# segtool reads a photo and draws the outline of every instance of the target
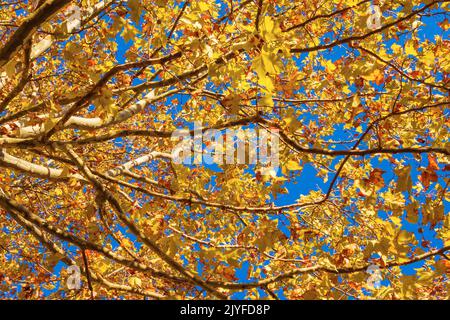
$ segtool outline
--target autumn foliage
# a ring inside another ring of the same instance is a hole
[[[139,0],[47,0],[25,1],[2,0],[0,12],[0,298],[47,299],[125,298],[130,299],[232,299],[450,299],[450,249],[449,180],[450,1],[289,0],[183,1]],[[182,165],[173,162],[172,150],[178,141],[171,138],[173,132],[196,122],[218,130],[246,128],[276,129],[280,138],[278,171],[270,171],[259,164]],[[81,268],[81,289],[71,291],[66,284],[71,264]],[[374,5],[382,12],[378,25],[368,24]],[[377,280],[368,269],[377,271]]]

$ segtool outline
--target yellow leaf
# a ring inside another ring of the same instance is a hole
[[[391,45],[391,48],[394,54],[401,54],[401,49],[403,48],[399,45],[395,43]]]
[[[336,66],[334,64],[331,60],[327,60],[321,64],[325,67],[326,71],[326,72],[331,73],[336,70]]]
[[[138,32],[135,27],[134,27],[130,24],[126,24],[124,29],[121,34],[121,35],[126,42],[127,42],[134,39],[135,36]]]
[[[274,105],[273,99],[271,95],[264,95],[260,100],[260,105],[266,107],[273,107]]]
[[[365,75],[361,77],[365,79],[365,80],[372,81],[376,83],[377,85],[381,85],[383,83],[384,79],[384,75],[383,71],[377,68],[373,72],[368,75]]]
[[[128,6],[131,10],[131,16],[132,20],[136,23],[139,23],[140,11],[140,1],[138,0],[128,0]]]
[[[424,63],[428,66],[433,66],[435,62],[435,56],[433,52],[431,51],[427,51],[423,57],[423,59]]]
[[[140,278],[136,277],[131,277],[128,279],[128,283],[133,287],[141,288],[142,284],[142,282]]]
[[[409,55],[417,56],[417,52],[415,48],[414,43],[413,41],[408,41],[405,47],[405,52],[408,56]]]
[[[401,227],[402,223],[401,224],[401,219],[398,217],[393,216],[389,218],[391,219],[391,220],[397,227]]]
[[[400,231],[398,235],[397,240],[400,245],[405,245],[412,244],[415,238],[414,234],[405,230],[400,230]]]
[[[261,34],[265,41],[268,42],[275,40],[276,40],[281,32],[281,30],[278,24],[269,16],[264,16],[264,18],[262,22],[261,30]]]
[[[285,165],[288,170],[293,171],[302,170],[302,168],[299,164],[298,162],[291,160],[290,160],[285,164],[287,165]]]

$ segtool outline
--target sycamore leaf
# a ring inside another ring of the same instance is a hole
[[[412,187],[411,170],[411,165],[410,167],[409,165],[402,168],[399,168],[395,170],[395,174],[396,173],[398,177],[397,186],[397,191],[400,192],[406,191],[411,192]]]
[[[261,34],[264,40],[268,42],[276,40],[281,32],[279,25],[276,21],[274,21],[272,17],[268,16],[264,16],[261,23]]]
[[[140,1],[138,0],[128,0],[128,6],[130,7],[131,11],[131,15],[132,19],[135,23],[139,23],[140,11]]]
[[[133,276],[128,279],[128,283],[131,284],[129,285],[135,288],[141,288],[142,286],[142,282],[140,278]]]
[[[122,38],[127,42],[133,40],[135,37],[137,33],[137,31],[135,27],[130,24],[126,24],[121,34]]]
[[[377,85],[381,85],[384,81],[384,75],[383,71],[379,69],[376,69],[371,72],[371,73],[367,75],[363,75],[362,77],[366,80],[375,82]]]
[[[411,40],[407,42],[405,48],[405,52],[407,55],[411,55],[416,56],[418,55],[418,51],[417,53],[415,46],[414,41]]]
[[[285,164],[287,165],[285,165],[288,170],[292,171],[301,170],[303,169],[299,164],[297,161],[290,160]]]

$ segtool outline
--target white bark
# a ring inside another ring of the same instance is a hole
[[[72,128],[86,130],[100,129],[109,126],[125,121],[143,110],[146,106],[160,98],[155,96],[154,90],[149,93],[143,99],[132,105],[126,109],[119,112],[114,118],[108,119],[102,119],[98,117],[90,118],[75,116],[70,117],[68,121],[65,123],[63,128]],[[44,133],[46,131],[44,123],[31,126],[24,126],[19,122],[14,122],[15,126],[20,128],[18,130],[17,138],[32,138]],[[59,120],[61,118],[55,118],[55,122]]]
[[[51,47],[54,41],[50,34],[42,39],[38,42],[32,45],[31,52],[31,57],[30,55],[31,60],[34,60],[40,56],[44,52]],[[86,16],[89,17],[97,11],[102,10],[110,1],[100,1],[100,2],[88,8],[86,12]],[[0,88],[1,90],[5,84],[9,81],[8,77],[4,71],[0,75]],[[68,24],[68,33],[73,32],[76,26],[80,25],[80,23],[75,24],[71,23],[73,24]],[[69,19],[70,20],[72,16],[70,16]]]
[[[73,178],[79,180],[86,181],[84,177],[79,174],[72,174],[66,169],[58,169],[36,164],[13,156],[8,154],[4,150],[0,150],[0,167],[4,167],[26,173],[30,175],[42,178],[53,180],[65,180]]]
[[[109,170],[107,174],[111,176],[116,176],[120,174],[125,171],[127,171],[134,167],[141,165],[149,161],[154,159],[161,158],[172,159],[172,155],[170,154],[161,152],[153,151],[148,154],[127,162],[120,166]]]

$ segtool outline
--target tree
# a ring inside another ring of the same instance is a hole
[[[449,112],[450,70],[449,1],[288,0],[212,1],[109,0],[101,1],[40,0],[23,2],[7,1],[1,4],[0,93],[0,266],[1,298],[199,298],[230,298],[240,291],[246,298],[303,299],[398,299],[449,299],[450,259],[449,174]],[[257,164],[186,164],[175,162],[173,151],[179,142],[172,134],[201,120],[201,134],[207,130],[250,129],[275,132],[278,140],[279,171]],[[79,291],[66,286],[70,265],[80,268],[82,285]]]

